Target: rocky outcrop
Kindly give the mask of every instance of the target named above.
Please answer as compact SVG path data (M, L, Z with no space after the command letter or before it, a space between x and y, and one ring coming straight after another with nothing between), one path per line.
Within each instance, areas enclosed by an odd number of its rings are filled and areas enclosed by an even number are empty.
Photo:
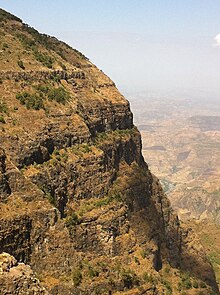
M72 78L73 79L85 79L85 73L81 70L80 72L77 68L74 72L74 70L70 72L60 70L52 71L35 71L15 72L11 71L1 72L0 75L0 79L3 80L13 80L17 82L20 81L31 81L29 82L40 81L50 80L52 79L65 80L69 81L69 79L72 84L73 82Z
M41 295L47 295L48 293L44 287L40 283L33 273L33 272L29 266L22 263L18 263L16 259L12 256L6 253L2 253L0 256L0 294L5 295L13 294L13 295L17 294L24 295L28 294Z

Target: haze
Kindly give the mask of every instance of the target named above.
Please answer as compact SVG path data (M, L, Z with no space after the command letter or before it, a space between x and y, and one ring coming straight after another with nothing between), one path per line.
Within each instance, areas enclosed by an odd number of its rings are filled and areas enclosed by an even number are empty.
M146 91L156 93L163 96L170 95L186 96L199 98L220 99L220 19L219 15L220 4L218 0L207 1L201 0L172 1L166 0L156 1L104 0L88 1L84 0L78 1L27 0L5 1L0 0L1 7L18 16L26 22L40 31L53 35L81 51L93 62L113 79L121 90L125 92Z

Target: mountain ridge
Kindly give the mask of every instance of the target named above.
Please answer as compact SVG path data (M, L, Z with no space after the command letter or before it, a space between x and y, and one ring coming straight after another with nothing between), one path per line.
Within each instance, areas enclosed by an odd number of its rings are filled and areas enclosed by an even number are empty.
M214 272L192 230L180 224L156 177L151 174L141 152L142 147L140 133L133 124L133 118L128 101L121 95L111 80L82 54L54 38L42 34L22 23L20 19L0 9L1 61L0 141L0 214L0 250L14 256L20 262L29 264L44 288L51 294L183 294L187 289L188 294L195 294L199 291L209 294L219 294ZM27 288L24 282L17 291L16 280L11 280L10 288L19 294L26 294ZM10 266L8 271L0 271L0 282L4 282L10 274ZM8 290L1 290L2 294L7 294Z

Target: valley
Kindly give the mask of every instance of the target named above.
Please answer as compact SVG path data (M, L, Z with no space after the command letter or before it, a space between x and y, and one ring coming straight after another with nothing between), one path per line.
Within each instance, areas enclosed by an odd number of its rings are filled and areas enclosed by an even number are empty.
M201 219L211 218L218 222L220 221L220 150L220 107L217 102L209 103L205 101L196 102L191 100L179 99L143 98L139 97L138 99L130 99L135 118L135 122L141 133L143 144L143 154L152 172L159 177L164 189L172 203L173 208L177 211L180 218L185 220L194 218Z
M198 234L207 253L209 258L215 269L218 282L220 282L220 250L219 246L220 226L220 113L220 104L216 101L208 101L200 100L196 101L184 99L149 97L140 94L135 97L130 97L131 104L136 124L141 132L143 144L143 155L152 172L159 177L161 183L174 208L177 212L181 220L188 221Z

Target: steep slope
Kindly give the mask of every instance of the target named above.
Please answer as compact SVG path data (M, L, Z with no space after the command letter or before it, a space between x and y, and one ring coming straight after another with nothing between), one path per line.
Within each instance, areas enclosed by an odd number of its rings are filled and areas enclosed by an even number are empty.
M80 53L54 38L39 33L5 11L0 10L1 59L0 86L1 95L0 106L0 139L1 143L0 158L0 251L10 253L19 261L30 265L35 274L50 294L185 294L218 294L214 273L198 240L192 230L181 226L157 180L150 172L141 154L141 139L139 131L133 126L133 120L128 101L120 94L112 81ZM3 287L0 294L8 294L8 290ZM27 287L27 294L32 292Z

